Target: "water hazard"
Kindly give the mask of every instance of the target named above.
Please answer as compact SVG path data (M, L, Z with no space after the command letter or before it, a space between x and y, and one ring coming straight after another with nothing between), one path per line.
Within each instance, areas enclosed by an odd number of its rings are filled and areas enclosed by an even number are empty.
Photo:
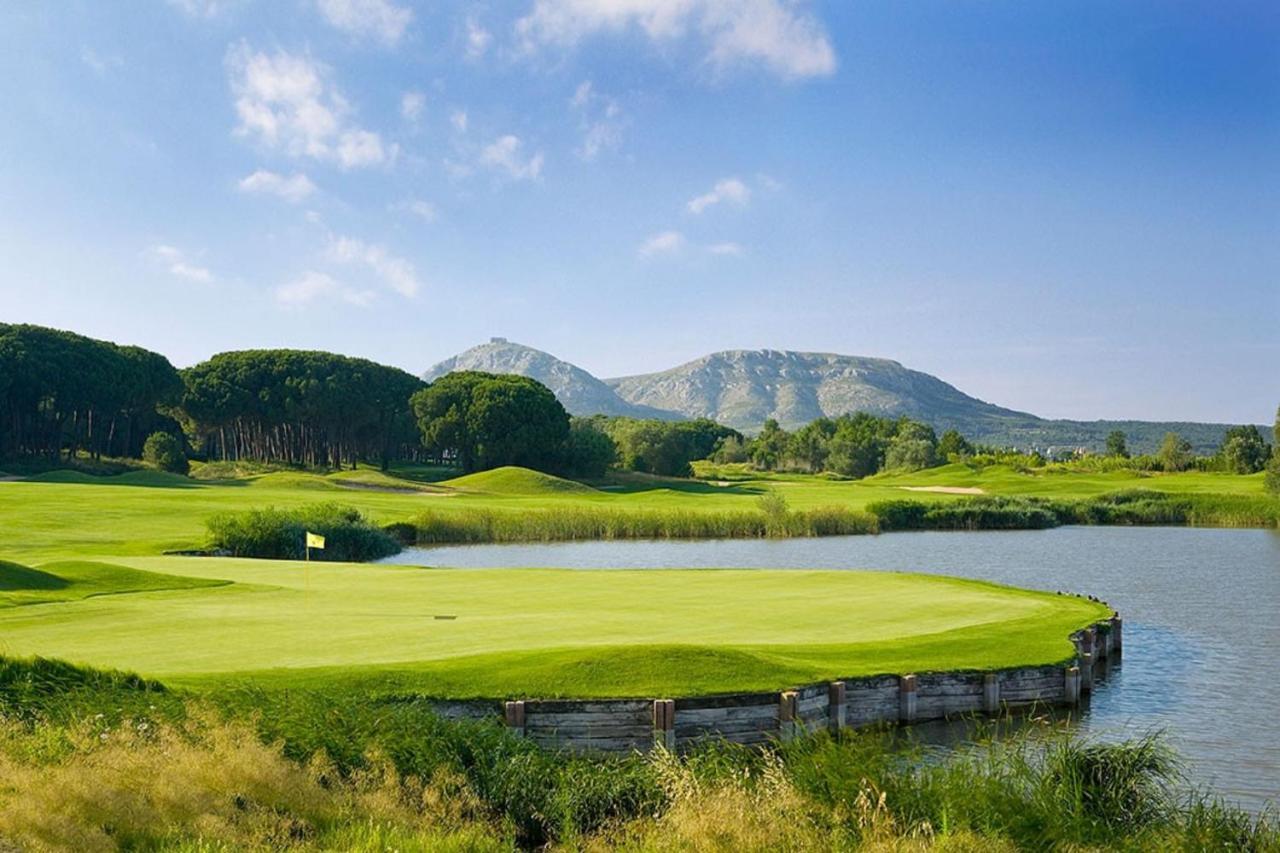
M1255 530L1066 527L1047 531L1007 532L934 532L785 540L660 541L464 546L412 549L387 562L439 566L476 567L655 568L663 567L858 568L917 571L980 578L1024 587L1089 593L1107 600L1126 619L1124 660L1097 689L1079 723L1088 731L1107 737L1161 729L1189 763L1192 779L1253 810L1280 801L1280 532Z

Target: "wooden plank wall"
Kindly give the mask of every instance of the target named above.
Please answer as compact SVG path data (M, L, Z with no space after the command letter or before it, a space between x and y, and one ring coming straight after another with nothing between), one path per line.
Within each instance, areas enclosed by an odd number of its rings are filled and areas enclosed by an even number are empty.
M438 702L439 713L452 718L480 718L502 713L508 727L546 748L605 753L644 751L658 747L685 751L713 737L752 746L816 731L881 723L905 723L992 712L1031 705L1071 705L1092 689L1094 670L1121 652L1121 619L1117 616L1072 635L1078 657L1065 665L1030 667L986 673L973 671L878 676L807 685L789 691L671 699L575 700L547 701L520 700L504 703L484 702Z

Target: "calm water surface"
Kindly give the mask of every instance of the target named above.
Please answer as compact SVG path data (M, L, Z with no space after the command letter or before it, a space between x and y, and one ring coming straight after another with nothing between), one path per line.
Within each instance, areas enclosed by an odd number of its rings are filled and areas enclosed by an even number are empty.
M1089 732L1111 737L1163 728L1190 765L1193 783L1208 786L1254 810L1280 800L1280 532L1256 530L1066 527L1047 531L1005 532L934 532L785 540L726 540L691 542L591 542L556 544L461 546L409 550L391 559L396 563L464 567L653 568L665 567L861 568L916 571L979 578L1025 587L1089 593L1107 600L1125 619L1124 660L1098 688L1079 722Z

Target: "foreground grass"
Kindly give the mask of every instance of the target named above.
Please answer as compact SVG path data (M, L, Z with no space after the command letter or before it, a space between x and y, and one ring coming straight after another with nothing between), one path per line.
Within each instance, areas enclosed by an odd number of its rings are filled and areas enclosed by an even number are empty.
M0 846L34 850L515 850L736 850L1001 851L1026 850L1280 850L1280 837L1273 816L1250 816L1202 794L1184 792L1175 757L1154 737L1110 746L1084 742L1047 723L932 759L888 730L811 736L761 752L721 745L680 757L659 753L604 760L545 753L490 723L446 723L413 701L372 699L354 691L231 691L197 699L128 676L78 669L62 663L0 660Z
M766 477L740 470L719 473L736 479L680 480L629 475L589 488L518 470L493 471L477 477L436 483L441 472L410 469L391 475L367 469L329 474L278 470L225 479L197 479L140 470L103 478L76 471L50 471L24 481L0 483L0 558L24 563L124 555L150 555L205 546L207 520L216 514L272 506L284 510L335 501L362 511L377 523L411 525L425 515L469 537L476 529L495 529L532 514L537 522L525 538L571 537L615 529L639 536L685 528L689 536L716 536L726 527L740 535L759 535L765 523L757 504L764 493L780 495L809 533L834 520L834 532L846 532L846 524L865 530L868 505L906 499L940 505L972 500L972 496L918 489L980 489L984 495L1078 501L1136 488L1177 499L1181 508L1172 523L1273 527L1280 522L1280 499L1264 494L1262 477L1198 472L1165 475L1130 472L1019 472L1000 465L975 470L961 464L852 482L796 475ZM212 473L237 473L235 466L219 466Z
M943 577L879 572L731 570L448 570L381 565L165 557L119 559L116 595L103 588L91 597L68 597L35 606L5 606L5 596L48 596L47 586L76 581L78 568L62 579L59 564L16 570L0 568L0 631L5 653L53 657L206 687L241 681L291 687L345 683L376 691L402 691L450 697L671 696L777 689L829 678L916 671L991 669L1060 662L1073 653L1068 634L1110 614L1106 606L1083 599Z

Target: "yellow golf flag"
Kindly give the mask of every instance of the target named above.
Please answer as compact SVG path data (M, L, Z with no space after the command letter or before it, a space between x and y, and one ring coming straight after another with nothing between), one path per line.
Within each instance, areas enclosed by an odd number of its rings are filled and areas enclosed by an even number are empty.
M325 549L325 537L316 533L306 532L306 548Z

